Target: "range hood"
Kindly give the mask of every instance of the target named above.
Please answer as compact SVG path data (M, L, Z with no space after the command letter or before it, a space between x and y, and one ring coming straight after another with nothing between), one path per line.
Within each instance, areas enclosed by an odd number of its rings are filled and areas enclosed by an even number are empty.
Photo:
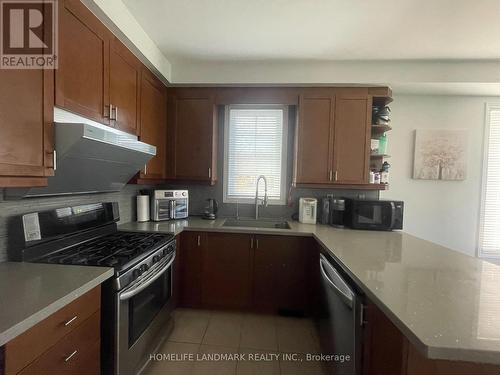
M6 189L6 198L18 198L57 195L106 192L115 192L121 190L124 186L156 153L156 147L139 141L137 136L126 133L56 108L54 112L55 126L55 139L56 161L55 175L48 178L48 187L38 188Z

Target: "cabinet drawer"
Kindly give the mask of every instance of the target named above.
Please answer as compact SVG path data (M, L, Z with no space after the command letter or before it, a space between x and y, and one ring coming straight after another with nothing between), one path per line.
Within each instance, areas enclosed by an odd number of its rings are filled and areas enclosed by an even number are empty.
M94 313L100 310L100 285L56 312L24 333L10 341L5 346L5 371L6 375L15 374L38 357L55 344L63 337L79 326Z
M27 367L22 370L18 375L50 375L54 374L63 375L75 374L96 375L100 373L100 311L97 311L88 319L61 340Z

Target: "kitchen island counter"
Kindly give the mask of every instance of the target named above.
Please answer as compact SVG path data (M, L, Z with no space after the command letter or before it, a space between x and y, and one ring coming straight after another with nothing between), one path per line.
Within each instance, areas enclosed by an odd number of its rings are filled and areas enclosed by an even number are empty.
M500 266L460 253L402 232L385 232L338 229L324 225L312 225L289 221L291 229L275 229L224 227L224 219L208 220L194 217L184 220L163 222L129 223L120 226L120 230L156 231L179 234L183 231L210 231L234 233L252 233L276 235L311 236L317 240L349 275L358 286L387 316L420 352L428 358L500 364Z

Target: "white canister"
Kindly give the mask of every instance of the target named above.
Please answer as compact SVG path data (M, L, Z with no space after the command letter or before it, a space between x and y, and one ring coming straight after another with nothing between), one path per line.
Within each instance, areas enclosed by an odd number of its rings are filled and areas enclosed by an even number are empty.
M137 201L137 221L140 222L145 222L150 220L150 210L149 195L139 195L136 197Z

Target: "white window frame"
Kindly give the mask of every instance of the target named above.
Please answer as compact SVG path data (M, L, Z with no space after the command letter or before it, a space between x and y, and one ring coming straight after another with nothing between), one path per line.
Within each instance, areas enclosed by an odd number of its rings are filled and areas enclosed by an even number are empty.
M500 103L486 103L485 108L485 121L483 139L483 151L481 183L481 191L480 204L477 237L476 241L477 245L477 249L476 252L478 257L494 259L500 259L500 248L498 254L493 255L489 254L484 254L481 250L481 237L484 220L484 213L486 193L486 187L488 176L488 164L489 142L491 111L500 111Z
M251 198L236 198L228 197L227 193L228 175L229 126L230 110L235 109L281 109L283 113L282 161L281 170L280 199L268 199L268 205L286 205L287 199L287 192L288 178L287 174L288 160L288 105L264 104L239 104L237 105L227 105L225 108L224 133L224 148L223 189L223 203L230 203L255 204L255 197ZM262 180L259 185L263 187L259 191L259 197L263 199L264 193L263 184Z

